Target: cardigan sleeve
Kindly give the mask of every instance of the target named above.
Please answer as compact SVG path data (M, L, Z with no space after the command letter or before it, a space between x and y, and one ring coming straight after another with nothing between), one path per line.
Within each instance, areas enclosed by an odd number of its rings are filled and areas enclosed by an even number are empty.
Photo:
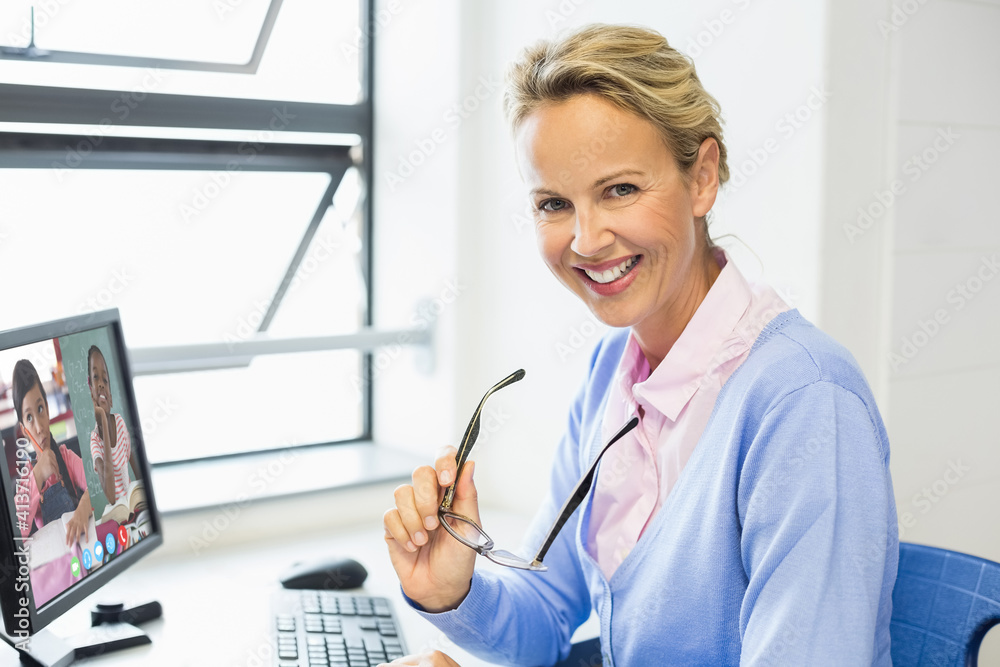
M568 656L573 631L589 617L591 609L590 595L575 544L581 512L577 511L563 527L544 558L549 570L540 573L504 568L485 570L476 568L469 593L456 610L439 613L424 612L408 600L415 609L463 649L486 660L502 664L552 664ZM530 556L538 546L578 481L580 470L581 425L587 391L587 384L581 390L570 413L568 428L558 447L550 481L550 489L540 510L535 516L521 550L521 556Z
M740 613L742 644L741 665L799 664L818 665L871 665L888 659L888 646L876 646L876 627L892 610L883 584L895 575L898 540L895 508L888 465L888 446L879 419L855 393L831 382L820 379L782 397L763 417L748 449L739 480L738 509L742 528L741 555L748 582Z

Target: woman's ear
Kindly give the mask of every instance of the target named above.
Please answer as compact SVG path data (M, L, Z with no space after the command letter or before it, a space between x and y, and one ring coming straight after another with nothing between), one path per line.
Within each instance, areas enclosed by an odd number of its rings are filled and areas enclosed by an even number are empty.
M695 218L700 218L706 216L713 206L717 197L719 186L719 176L718 172L720 155L718 143L713 137L708 137L702 143L699 149L698 157L692 169L691 194L692 200L692 213Z

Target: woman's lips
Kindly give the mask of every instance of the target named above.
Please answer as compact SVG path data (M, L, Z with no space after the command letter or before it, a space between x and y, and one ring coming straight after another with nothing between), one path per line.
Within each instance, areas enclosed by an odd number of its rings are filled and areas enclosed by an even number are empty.
M643 257L642 255L637 255L632 258L634 260L624 273L610 282L602 283L592 279L582 267L576 267L580 274L584 282L590 290L601 296L613 296L619 294L628 288L635 279L638 273ZM610 266L615 266L619 265L622 260L614 260L610 264ZM600 265L600 269L606 265ZM631 258L627 258L626 262Z

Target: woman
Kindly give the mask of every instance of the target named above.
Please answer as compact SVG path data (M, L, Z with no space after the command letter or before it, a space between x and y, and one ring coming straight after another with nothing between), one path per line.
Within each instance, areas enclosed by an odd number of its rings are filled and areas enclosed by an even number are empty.
M64 513L73 512L66 524L66 545L71 545L85 536L92 508L82 462L79 456L65 445L55 448L49 425L47 397L36 370L30 361L21 359L14 366L12 395L19 427L31 439L37 456L27 475L28 508L26 521L18 521L22 535L27 538L33 526L38 528L60 518Z
M514 133L518 163L534 205L540 253L553 274L613 330L598 345L556 457L548 499L536 519L536 528L549 524L600 446L633 413L641 425L609 449L598 470L594 490L557 538L546 559L548 573L475 570L475 553L441 530L436 514L440 496L455 474L454 450L414 472L413 484L400 487L384 520L389 553L404 592L415 607L461 647L500 664L550 664L567 655L571 633L595 610L599 616L604 665L889 665L889 621L898 554L896 517L888 461L887 437L870 390L850 354L792 310L768 287L750 285L708 235L707 217L728 174L717 103L702 87L691 63L651 30L591 25L561 41L530 48L510 70L504 108ZM470 469L459 482L454 511L479 519ZM400 664L455 664L438 652L401 660Z

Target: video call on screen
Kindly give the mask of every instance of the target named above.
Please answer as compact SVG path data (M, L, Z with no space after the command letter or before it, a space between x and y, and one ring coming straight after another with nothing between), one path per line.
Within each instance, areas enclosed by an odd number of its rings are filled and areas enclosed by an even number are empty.
M9 475L10 502L14 509L14 540L28 552L31 587L35 605L38 609L93 572L111 562L150 534L152 525L141 474L141 444L136 441L137 415L131 414L130 386L125 386L112 328L107 326L0 351L0 427Z

